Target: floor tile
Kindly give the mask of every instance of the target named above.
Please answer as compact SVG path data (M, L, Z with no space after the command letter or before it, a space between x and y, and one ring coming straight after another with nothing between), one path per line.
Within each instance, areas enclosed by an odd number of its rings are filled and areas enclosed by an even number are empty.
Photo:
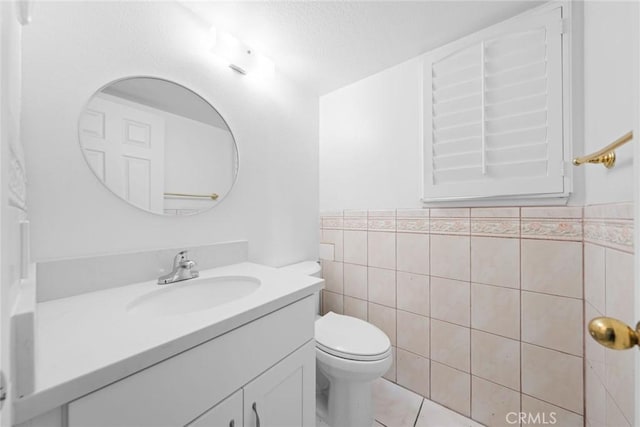
M425 398L417 421L414 427L483 427L482 425L459 414L443 407Z
M379 379L374 381L373 388L374 408L375 420L388 427L413 427L423 399L422 397L408 390L398 386L384 379Z

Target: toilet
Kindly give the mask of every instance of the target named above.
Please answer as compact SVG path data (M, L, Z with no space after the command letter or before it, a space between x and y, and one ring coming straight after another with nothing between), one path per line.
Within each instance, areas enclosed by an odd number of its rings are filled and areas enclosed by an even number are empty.
M372 383L386 372L392 364L392 353L390 340L385 333L375 326L360 319L330 312L320 317L321 310L319 294L315 294L317 313L315 324L316 356L316 392L318 416L331 427L370 427L374 420L372 397ZM309 261L283 267L289 271L319 277L322 270L317 262Z

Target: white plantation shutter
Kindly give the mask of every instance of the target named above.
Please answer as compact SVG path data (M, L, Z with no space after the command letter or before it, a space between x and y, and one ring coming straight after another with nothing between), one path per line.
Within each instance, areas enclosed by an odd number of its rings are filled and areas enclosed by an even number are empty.
M491 33L477 37L463 45L458 42L440 49L425 61L425 168L424 197L426 201L459 198L497 197L533 194L555 194L564 192L563 161L563 112L562 9L558 7L543 14L525 15L491 28Z

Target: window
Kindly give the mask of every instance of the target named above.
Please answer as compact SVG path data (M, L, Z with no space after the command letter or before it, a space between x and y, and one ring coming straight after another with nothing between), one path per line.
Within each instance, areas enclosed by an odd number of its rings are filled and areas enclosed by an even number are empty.
M564 175L565 148L563 144L568 113L563 106L563 88L567 87L568 67L563 66L563 53L568 58L567 43L563 44L563 6L556 4L552 7L527 13L440 48L424 57L424 202L485 198L518 198L543 195L553 197L568 196L569 182Z

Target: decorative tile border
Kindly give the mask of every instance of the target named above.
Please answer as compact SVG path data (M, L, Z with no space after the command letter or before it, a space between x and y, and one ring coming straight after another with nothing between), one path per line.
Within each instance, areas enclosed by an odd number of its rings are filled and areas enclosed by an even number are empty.
M431 208L430 223L430 233L435 234L470 235L470 208Z
M368 231L396 231L396 210L373 210L368 212Z
M357 210L344 210L344 230L367 230L367 211Z
M586 219L584 223L584 241L590 243L615 249L630 253L634 253L634 227L633 220L615 220L611 219L605 220L598 220Z
M341 216L322 216L321 219L321 225L322 229L342 229L343 227L343 217Z
M544 218L543 218L522 218L521 223L521 238L556 240L582 241L583 237L581 219Z
M430 213L428 209L421 209L417 210L397 210L397 231L399 232L428 234L430 229L430 222L429 217Z
M320 217L321 229L378 231L431 234L467 235L514 238L577 241L584 241L628 252L633 252L633 203L619 203L615 204L596 205L581 207L524 207L488 208L448 208L381 210L352 210L321 212Z
M430 223L430 233L433 234L470 235L470 218L431 218Z
M516 238L520 237L520 218L471 218L471 234L480 236L503 237L507 237Z

